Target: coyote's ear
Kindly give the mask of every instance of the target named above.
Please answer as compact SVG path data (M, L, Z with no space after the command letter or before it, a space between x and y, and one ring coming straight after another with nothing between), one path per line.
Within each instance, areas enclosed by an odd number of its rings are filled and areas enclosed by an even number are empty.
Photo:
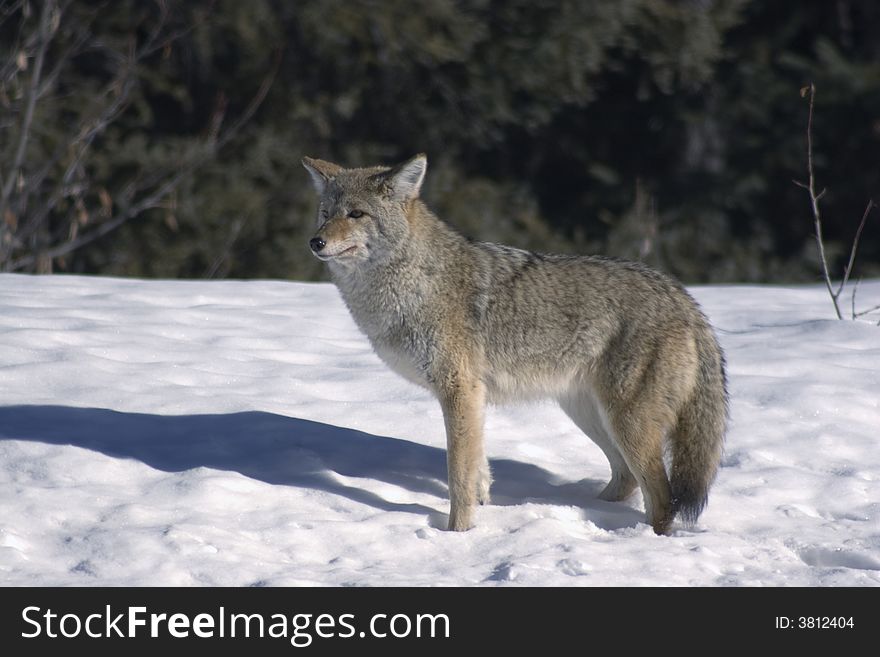
M390 190L392 197L401 201L407 201L417 198L426 173L427 159L425 154L420 153L409 160L395 167L385 174L386 183Z
M305 157L301 160L303 165L310 175L314 186L319 196L323 194L327 182L336 177L343 168L336 164L322 160Z

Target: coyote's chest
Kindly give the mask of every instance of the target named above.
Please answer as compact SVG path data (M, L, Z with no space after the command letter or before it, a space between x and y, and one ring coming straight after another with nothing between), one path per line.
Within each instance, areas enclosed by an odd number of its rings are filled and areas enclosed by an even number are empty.
M343 297L356 323L369 340L378 356L397 374L412 382L422 386L429 386L431 380L430 366L434 358L436 348L429 336L436 334L425 322L424 313L413 303L396 295L377 295L375 289L365 294L348 294L342 289Z
M412 326L403 322L398 322L385 326L381 330L365 331L376 353L388 366L391 370L408 380L420 386L429 386L431 379L430 368L435 348L420 332L414 331Z

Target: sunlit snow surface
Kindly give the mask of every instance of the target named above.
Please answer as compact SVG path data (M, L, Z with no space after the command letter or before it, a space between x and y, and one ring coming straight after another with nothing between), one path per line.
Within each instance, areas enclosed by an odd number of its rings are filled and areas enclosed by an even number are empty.
M442 531L448 509L442 415L433 397L392 374L372 352L331 285L278 282L173 282L81 277L0 275L0 585L676 585L793 585L880 585L880 335L878 312L858 322L834 320L825 288L718 286L691 289L718 330L727 358L733 414L723 462L706 511L692 530L677 524L672 536L658 538L644 522L640 494L621 504L596 500L609 472L603 455L552 403L490 409L486 423L487 445L495 478L492 505L478 509L476 528L462 535ZM860 286L864 307L880 303L880 281Z

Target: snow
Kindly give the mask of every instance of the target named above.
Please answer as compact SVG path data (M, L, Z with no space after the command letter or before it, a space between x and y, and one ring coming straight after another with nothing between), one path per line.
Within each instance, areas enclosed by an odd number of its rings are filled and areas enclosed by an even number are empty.
M270 281L188 282L0 274L0 582L4 585L276 585L875 586L880 584L880 334L878 312L854 322L834 320L824 287L702 286L691 289L718 330L729 365L732 417L723 462L707 508L695 529L676 525L672 536L656 537L644 521L639 493L622 504L596 500L609 472L601 451L551 403L490 409L486 423L487 445L495 478L492 505L479 508L476 528L466 533L445 533L447 502L443 422L439 406L428 393L393 375L372 352L331 285ZM867 304L880 301L880 282L862 283L858 296Z

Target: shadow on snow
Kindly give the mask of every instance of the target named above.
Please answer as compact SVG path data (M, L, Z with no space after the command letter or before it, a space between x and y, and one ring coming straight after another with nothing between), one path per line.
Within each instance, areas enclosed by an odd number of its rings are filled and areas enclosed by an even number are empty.
M115 457L135 459L165 472L178 472L200 467L231 471L271 484L311 488L337 494L381 510L411 512L430 516L434 526L446 526L437 510L420 504L395 503L367 490L342 482L337 476L375 479L415 492L437 496L441 507L447 499L445 450L391 437L378 436L342 427L263 412L243 412L228 414L171 416L120 412L104 409L55 406L0 406L0 439L23 440L80 447ZM552 473L535 465L507 459L491 459L493 504L508 506L530 503L584 507L585 517L606 530L632 526L643 520L642 514L628 505L606 503L594 498L603 485L599 481L565 482Z

